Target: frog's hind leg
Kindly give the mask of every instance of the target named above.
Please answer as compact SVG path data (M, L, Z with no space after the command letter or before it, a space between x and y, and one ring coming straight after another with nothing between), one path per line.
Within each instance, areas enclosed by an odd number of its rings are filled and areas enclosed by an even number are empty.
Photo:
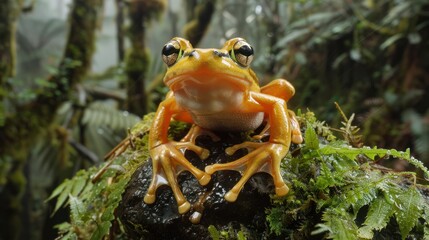
M294 112L290 110L287 110L287 114L289 118L290 122L291 134L291 141L296 144L298 144L302 143L303 139L299 124L299 123ZM270 135L270 132L271 126L269 122L267 122L263 129L262 128L261 132L251 137L256 140L261 140L261 139Z
M290 121L291 133L291 141L296 144L298 144L302 143L303 139L299 124L299 123L294 112L290 110L287 110L287 113Z

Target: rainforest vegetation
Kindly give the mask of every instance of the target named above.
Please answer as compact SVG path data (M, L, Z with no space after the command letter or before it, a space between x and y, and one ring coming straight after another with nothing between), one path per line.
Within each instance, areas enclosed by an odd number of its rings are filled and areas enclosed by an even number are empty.
M160 53L163 45L175 36L185 37L196 47L220 47L229 38L242 37L252 44L256 54L252 65L262 86L277 78L285 78L295 87L296 93L287 106L296 112L306 141L290 153L282 166L286 178L294 190L285 198L273 198L271 206L266 210L267 239L305 239L311 238L358 239L418 239L429 238L428 166L429 162L429 34L429 0L289 0L256 0L248 1L212 0L1 0L0 7L0 239L128 239L115 213L127 184L137 167L147 160L146 135L154 112L168 90L162 83L165 68ZM95 182L90 181L105 165L104 156L127 136L136 136L135 144L115 159L110 168ZM206 228L212 239L253 239L247 229L224 229L211 225ZM169 134L175 138L190 126L175 122Z

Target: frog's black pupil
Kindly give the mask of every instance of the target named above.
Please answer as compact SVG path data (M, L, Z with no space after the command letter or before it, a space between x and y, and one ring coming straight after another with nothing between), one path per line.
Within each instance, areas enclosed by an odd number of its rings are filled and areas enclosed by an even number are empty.
M178 54L180 50L180 49L175 48L173 44L168 44L164 46L162 50L162 54L166 56L168 56L172 54Z
M241 46L238 50L237 48L236 53L238 53L248 57L249 56L253 55L253 48L249 45L245 45Z

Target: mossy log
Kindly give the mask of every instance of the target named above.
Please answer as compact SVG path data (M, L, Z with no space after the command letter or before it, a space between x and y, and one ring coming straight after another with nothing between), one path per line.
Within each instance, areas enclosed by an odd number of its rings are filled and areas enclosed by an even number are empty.
M83 234L93 236L119 235L125 239L334 239L422 239L429 234L429 189L426 180L420 179L416 172L396 172L377 164L377 160L391 158L408 161L427 176L429 172L422 163L410 156L409 152L363 147L353 147L345 141L336 139L325 125L315 119L312 113L298 114L306 141L302 144L292 146L281 167L283 177L292 189L286 197L275 197L271 177L265 173L255 174L245 186L236 202L230 203L224 200L223 196L236 182L240 176L238 172L226 171L215 173L209 185L203 187L188 173L183 173L178 177L183 193L193 205L190 212L183 215L179 214L171 190L167 187L158 189L156 202L148 206L143 199L151 179L151 165L147 147L147 133L150 128L152 115L146 116L144 120L133 128L131 136L112 152L113 160L101 168L108 171L102 175L97 174L95 183L71 199L72 220L63 231L64 236ZM211 151L210 157L203 162L192 152L186 151L185 155L196 167L203 169L208 164L231 161L247 153L245 149L232 156L227 156L224 151L228 147L248 139L252 132L240 133L217 133L221 140L216 142L207 136L197 137L197 144ZM85 181L89 182L99 169L92 168L63 183L51 197L68 194L62 190ZM178 140L186 134L189 125L172 121L169 132L170 138ZM60 205L67 202L60 196ZM108 226L119 231L108 231Z

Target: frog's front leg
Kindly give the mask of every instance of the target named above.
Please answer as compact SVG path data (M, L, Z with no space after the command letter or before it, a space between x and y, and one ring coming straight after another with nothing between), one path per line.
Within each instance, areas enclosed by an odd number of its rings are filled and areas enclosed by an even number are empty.
M289 190L282 177L280 171L280 165L281 161L285 156L289 150L290 143L292 139L291 129L291 125L285 100L262 93L250 93L251 98L257 102L262 110L267 114L271 130L269 141L261 143L253 142L246 142L239 144L227 149L227 154L232 154L237 150L241 148L246 148L255 149L245 156L235 161L223 164L214 164L205 168L206 172L210 174L220 170L234 170L242 172L242 177L236 185L225 195L225 199L231 202L235 201L244 185L251 176L257 172L266 172L272 175L274 182L277 196L283 196L287 194Z
M202 158L206 158L208 155L208 151L195 145L194 143L185 141L179 142L172 141L168 139L167 134L172 115L182 110L176 103L175 98L171 97L160 104L156 114L154 120L149 136L149 150L152 160L153 174L151 183L145 196L144 201L148 204L154 203L156 198L156 191L158 187L165 184L170 186L172 190L178 205L178 210L181 214L190 210L190 203L187 201L182 192L177 181L177 176L181 171L186 170L192 173L197 179L201 185L205 185L211 180L211 176L192 165L184 156L180 149L184 148L195 152Z

